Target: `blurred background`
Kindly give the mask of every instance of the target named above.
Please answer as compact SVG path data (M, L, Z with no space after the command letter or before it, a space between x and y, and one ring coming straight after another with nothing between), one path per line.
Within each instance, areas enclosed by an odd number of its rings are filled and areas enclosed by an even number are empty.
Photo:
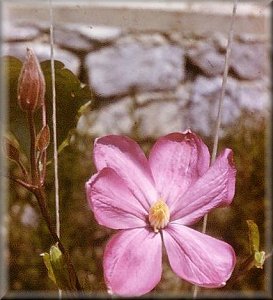
M102 265L103 248L113 231L97 224L88 206L85 195L84 185L91 175L96 172L92 159L93 142L96 137L108 134L125 134L136 140L147 154L158 137L174 131L183 131L188 128L200 135L211 151L224 65L224 56L232 10L232 2L160 1L123 1L53 2L55 56L84 83L90 87L92 97L89 109L80 117L69 146L60 154L59 161L61 212L61 238L69 251L80 279L86 290L94 294L105 295L106 289L103 278ZM231 244L235 249L239 263L249 255L247 219L252 219L259 225L261 239L261 250L271 251L272 245L267 237L271 230L269 213L270 203L266 188L268 181L268 151L270 107L270 53L269 8L252 2L238 3L230 65L230 70L224 102L218 152L227 147L232 148L237 169L236 195L231 207L215 209L208 217L207 233ZM40 253L49 251L52 241L35 201L29 192L19 186L11 184L8 193L8 269L9 291L17 292L32 291L54 291L57 287L49 280ZM19 2L3 3L2 55L12 55L23 61L27 47L32 47L41 62L50 58L49 31L49 6L45 1ZM202 289L201 294L216 296L220 293L238 292L244 295L254 295L267 289L269 282L269 265L263 269L252 269L242 278L233 284L217 290ZM152 292L173 296L190 294L193 286L178 278L171 270L165 257L162 281ZM46 186L49 206L54 219L54 177L52 165L49 165ZM69 111L70 107L64 100L57 104L57 111ZM62 126L70 126L71 120L69 113L62 116ZM10 172L17 175L19 170L10 162ZM22 117L13 115L9 121L11 125ZM202 221L193 227L201 231ZM18 128L28 124L16 122Z

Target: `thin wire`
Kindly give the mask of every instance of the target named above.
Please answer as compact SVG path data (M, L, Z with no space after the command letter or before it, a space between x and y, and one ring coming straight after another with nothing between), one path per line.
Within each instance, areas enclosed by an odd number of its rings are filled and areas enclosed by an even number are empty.
M51 66L52 88L52 105L53 113L52 111L53 131L53 136L54 158L54 166L55 188L55 199L56 221L56 233L59 238L60 238L60 216L59 193L59 188L58 165L58 159L57 140L56 117L56 90L55 83L56 85L55 75L54 52L54 48L53 25L53 9L52 0L50 0L50 56ZM59 299L63 298L62 297L62 290L60 289L59 288L58 293Z
M54 48L53 27L53 17L52 0L50 0L50 55L51 65L52 87L52 99L53 113L52 117L53 123L53 133L54 155L54 165L55 187L55 193L56 215L56 232L58 236L59 238L60 236L60 227L59 194L59 189L58 168L58 161L57 140L56 119L56 100L55 75L54 54Z
M227 81L228 75L229 65L229 61L231 50L231 46L233 38L234 26L235 17L237 8L237 0L234 0L233 7L232 18L229 32L225 58L224 70L222 83L221 92L218 104L218 112L216 122L216 126L214 140L212 155L211 160L211 164L215 161L217 153L219 138L219 133L221 122L221 117L224 97L225 95ZM202 228L202 233L206 233L208 214L204 216ZM198 288L195 284L194 289L193 296L194 300L197 296L198 290Z

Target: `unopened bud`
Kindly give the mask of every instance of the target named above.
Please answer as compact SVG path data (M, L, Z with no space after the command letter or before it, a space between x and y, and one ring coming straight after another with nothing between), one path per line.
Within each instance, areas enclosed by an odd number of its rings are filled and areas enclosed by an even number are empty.
M47 125L42 128L37 137L37 147L40 152L46 150L49 145L50 141L50 131L48 125Z
M27 48L27 54L26 59L23 65L18 81L18 101L20 108L24 111L29 112L33 112L42 106L44 102L45 92L45 80L38 59L34 53L31 49Z

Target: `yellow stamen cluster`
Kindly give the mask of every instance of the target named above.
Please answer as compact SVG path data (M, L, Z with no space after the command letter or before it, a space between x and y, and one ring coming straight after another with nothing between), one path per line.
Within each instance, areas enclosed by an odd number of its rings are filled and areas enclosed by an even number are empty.
M165 227L168 223L170 219L170 214L169 209L166 203L162 199L158 199L150 208L149 213L149 220L150 224L153 228L155 232L157 232L161 229Z

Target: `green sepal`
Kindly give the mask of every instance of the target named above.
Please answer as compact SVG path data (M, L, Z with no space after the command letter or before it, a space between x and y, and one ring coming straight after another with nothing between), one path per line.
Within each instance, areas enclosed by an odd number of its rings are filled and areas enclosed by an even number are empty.
M256 251L254 255L255 263L255 267L258 268L262 269L263 267L263 266L265 259L265 251Z
M260 241L259 230L257 224L252 220L248 220L246 221L248 226L249 232L249 236L250 252L253 253L258 252L259 250L260 245Z
M258 268L262 269L264 264L265 258L265 251L260 251L260 241L259 230L257 224L252 220L247 220L247 222L249 230L249 241L251 254L253 254L253 259L254 265L257 269Z

